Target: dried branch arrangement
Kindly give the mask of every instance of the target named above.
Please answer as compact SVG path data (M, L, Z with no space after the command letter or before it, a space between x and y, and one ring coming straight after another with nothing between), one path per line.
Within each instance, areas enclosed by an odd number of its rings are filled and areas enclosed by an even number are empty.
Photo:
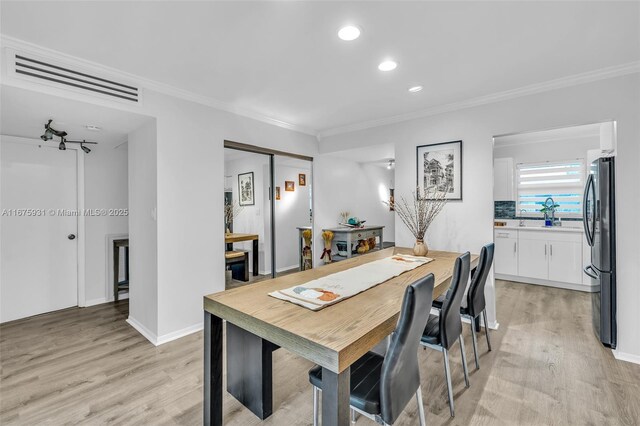
M229 224L242 212L243 208L239 204L235 203L230 203L225 200L224 211L224 218L226 226L229 227Z
M417 240L424 240L425 233L435 218L442 210L448 201L446 198L448 191L439 191L435 187L421 191L419 187L412 194L412 200L408 201L403 197L397 202L392 205L387 201L382 203L395 208L395 212Z

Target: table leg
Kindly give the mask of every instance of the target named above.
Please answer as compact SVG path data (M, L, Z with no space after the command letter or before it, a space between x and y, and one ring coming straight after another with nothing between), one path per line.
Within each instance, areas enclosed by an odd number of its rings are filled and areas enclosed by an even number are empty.
M352 238L351 233L346 233L346 237L347 253L347 258L351 258L352 256L352 247L351 249L352 242Z
M256 276L258 275L258 239L254 239L256 240L253 240L253 261L252 259L253 265L253 275Z
M272 414L273 391L272 386L272 352L277 346L227 321L226 335L227 353L227 391L246 407L250 409L256 416L263 420Z
M222 380L223 376L222 369L222 348L223 342L222 319L204 311L204 381L203 424L206 426L212 425L217 426L221 426L223 418L223 409L222 405L223 397Z
M342 373L337 374L323 367L322 374L322 426L348 426L350 423L350 368L345 369Z
M381 251L384 247L383 246L383 240L384 242L383 235L383 230L381 227L380 231L380 235L379 237L380 239L380 243L379 248Z

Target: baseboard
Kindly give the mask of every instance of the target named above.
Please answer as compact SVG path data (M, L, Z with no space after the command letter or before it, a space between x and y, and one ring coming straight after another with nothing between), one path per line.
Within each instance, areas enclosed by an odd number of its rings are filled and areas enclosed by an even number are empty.
M640 364L640 355L632 354L621 352L617 350L612 350L613 356L614 354L615 359L632 363L636 364Z
M83 307L88 307L106 303L114 302L113 298L108 299L105 297L101 297L103 298L99 298L86 301ZM129 295L128 293L124 293L119 295L119 300L124 300L129 299Z
M544 286L548 287L565 289L586 292L590 293L596 291L596 287L588 285L581 284L565 283L540 279L509 275L496 273L494 275L495 279L504 280L514 282Z
M101 297L103 298L92 299L94 300L89 300L85 301L85 305L81 307L88 307L97 305L107 303L107 301L105 297Z
M203 323L199 323L193 325L174 332L169 333L158 337L155 344L158 346L169 342L183 337L196 332L203 330Z
M126 322L153 344L154 346L158 345L157 341L158 341L156 334L152 332L145 327L133 318L130 315L126 321Z

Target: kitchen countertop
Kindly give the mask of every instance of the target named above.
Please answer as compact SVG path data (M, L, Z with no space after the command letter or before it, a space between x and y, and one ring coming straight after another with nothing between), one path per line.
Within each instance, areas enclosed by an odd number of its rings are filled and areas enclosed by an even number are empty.
M543 227L545 226L523 226L525 227L511 225L513 226L494 226L494 230L515 230L532 231L555 232L562 232L583 233L584 231L583 227L567 226Z

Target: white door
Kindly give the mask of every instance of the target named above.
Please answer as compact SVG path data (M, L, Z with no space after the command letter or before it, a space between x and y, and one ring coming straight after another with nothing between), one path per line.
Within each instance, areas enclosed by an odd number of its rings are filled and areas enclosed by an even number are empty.
M73 306L78 304L77 291L77 216L59 214L63 209L73 213L77 210L76 150L61 151L56 148L1 141L0 208L2 212L0 240L1 248L0 323Z
M543 240L529 239L525 239L521 236L519 239L519 255L518 270L520 276L525 277L543 279L548 279L548 251L547 242Z
M494 262L495 272L499 274L504 274L517 276L518 274L517 231L509 231L503 232L496 230L495 233L495 255Z
M582 243L570 241L549 241L549 279L554 281L578 284L582 284Z

